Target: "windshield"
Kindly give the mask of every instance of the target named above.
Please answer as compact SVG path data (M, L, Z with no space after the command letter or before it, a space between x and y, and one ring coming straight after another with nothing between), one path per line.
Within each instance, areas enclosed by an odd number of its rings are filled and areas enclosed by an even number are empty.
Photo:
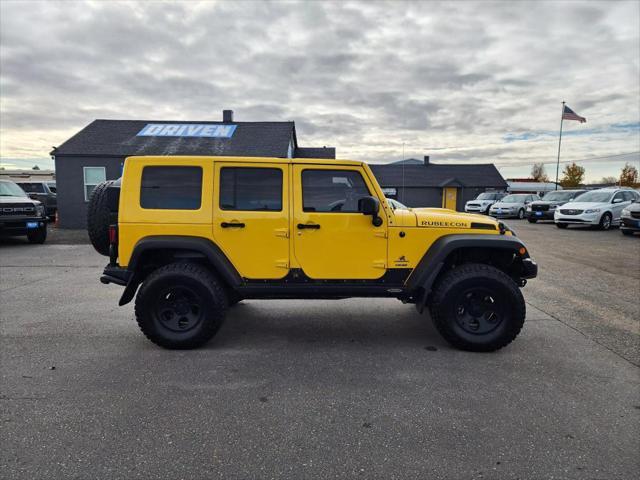
M609 191L590 191L592 192L587 192L580 195L573 200L576 202L588 202L595 203L608 202L612 196L613 192Z
M575 192L569 191L553 191L555 192L550 192L546 194L543 198L544 201L567 201L571 199L575 194Z
M27 197L26 193L17 185L15 183L6 181L2 181L0 184L0 196L6 196Z
M481 193L477 198L477 200L493 200L498 198L498 194L492 193Z
M509 195L505 197L501 200L501 202L506 203L524 203L528 195L522 194L517 194L515 195Z

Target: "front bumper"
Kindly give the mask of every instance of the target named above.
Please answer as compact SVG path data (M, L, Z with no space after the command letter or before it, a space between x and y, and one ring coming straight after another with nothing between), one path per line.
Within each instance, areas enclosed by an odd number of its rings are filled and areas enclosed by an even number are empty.
M522 279L529 279L537 277L538 268L537 264L532 258L526 258L522 260L521 274L520 277Z
M554 216L554 222L558 223L590 225L598 225L603 212L588 213L584 213L577 215L568 215L562 214L557 211Z
M509 210L504 210L500 211L490 210L490 211L489 215L496 218L513 218L518 217L518 210L513 211Z
M631 217L623 217L621 218L620 229L622 230L637 231L635 232L640 231L640 219L638 219Z
M526 211L526 218L528 218L540 220L554 220L554 210L548 210L546 211Z
M0 236L25 236L29 230L45 227L47 222L46 217L19 217L10 216L8 217L0 217Z
M480 213L484 214L487 210L487 207L477 206L467 206L466 204L465 208L465 212L470 213Z

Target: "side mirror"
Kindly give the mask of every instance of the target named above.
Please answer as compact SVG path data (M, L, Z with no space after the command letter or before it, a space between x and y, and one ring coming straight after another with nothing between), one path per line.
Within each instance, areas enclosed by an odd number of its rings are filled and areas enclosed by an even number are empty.
M623 199L621 198L614 198L612 201L613 204L619 203L623 202Z
M372 215L372 224L375 226L379 226L383 224L382 219L378 215L380 204L378 199L374 197L370 196L366 196L358 199L358 211L365 215Z

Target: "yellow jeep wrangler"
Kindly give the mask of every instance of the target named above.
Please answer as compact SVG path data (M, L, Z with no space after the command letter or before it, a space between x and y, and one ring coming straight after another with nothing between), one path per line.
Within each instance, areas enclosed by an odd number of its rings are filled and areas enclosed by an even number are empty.
M389 204L367 163L341 160L225 157L127 157L121 179L100 184L89 199L88 232L97 251L111 258L100 281L125 286L119 305L129 303L137 293L134 311L141 331L153 342L167 348L195 348L207 342L219 329L227 309L243 299L341 299L351 297L392 297L415 305L421 313L427 307L440 334L455 347L475 351L493 351L510 343L520 333L525 317L525 303L519 288L537 274L537 266L524 245L507 226L488 217L435 208L405 209Z

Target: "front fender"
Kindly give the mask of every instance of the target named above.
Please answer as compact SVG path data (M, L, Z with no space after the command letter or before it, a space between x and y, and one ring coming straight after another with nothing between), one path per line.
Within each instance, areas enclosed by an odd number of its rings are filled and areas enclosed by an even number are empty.
M406 285L408 292L416 292L416 307L422 312L430 294L434 283L445 265L446 260L455 250L473 248L511 251L521 259L522 265L520 279L533 278L537 275L537 265L530 257L528 250L522 241L513 235L480 235L454 234L441 237L435 241L424 255L408 279Z

